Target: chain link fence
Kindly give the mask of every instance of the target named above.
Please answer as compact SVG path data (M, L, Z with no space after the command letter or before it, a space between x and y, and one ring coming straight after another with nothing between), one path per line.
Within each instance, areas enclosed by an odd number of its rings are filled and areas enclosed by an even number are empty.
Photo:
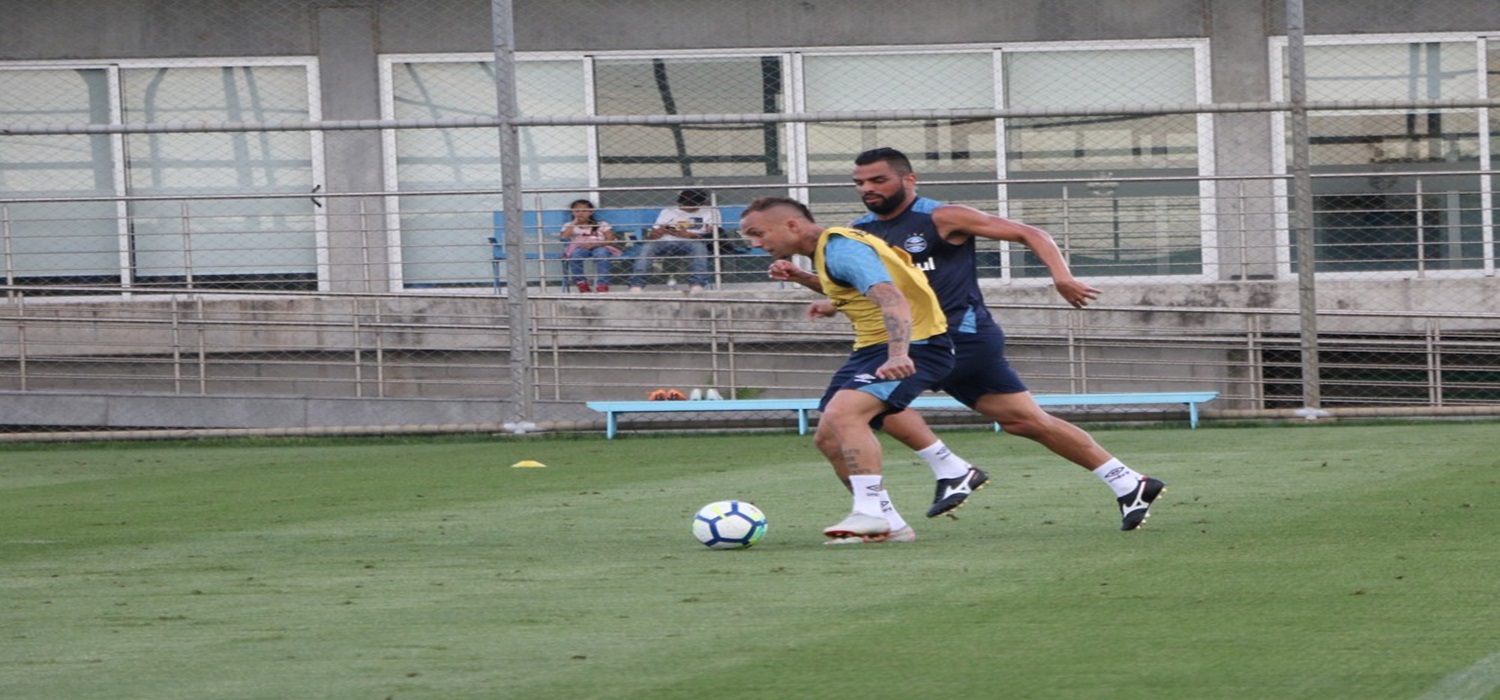
M162 35L149 47L115 37L92 48L98 55L3 34L57 31L57 15L32 8L12 15L0 35L0 398L11 434L106 429L528 428L598 427L600 417L582 403L594 399L645 399L655 388L731 398L815 396L848 351L848 325L802 317L814 296L766 276L769 259L737 234L739 212L757 195L789 195L808 202L821 223L842 225L866 212L849 180L859 151L889 145L910 155L923 194L1047 229L1078 277L1105 291L1089 310L1070 309L1053 290L1047 269L1024 246L979 239L979 281L1006 330L1012 361L1037 393L1218 390L1206 417L1482 414L1500 407L1500 285L1496 283L1496 159L1500 158L1500 15L1491 33L1342 31L1351 3L1265 4L1254 42L1218 24L1182 38L1094 34L993 42L917 41L894 29L891 36L763 49L737 35L733 16L662 27L670 2L632 19L612 4L430 1L324 5L127 3L111 16L124 26L154 26ZM654 422L658 426L787 425L786 415L714 414ZM769 12L751 36L793 35L806 19L789 5ZM1094 409L1080 419L1142 419L1175 410Z

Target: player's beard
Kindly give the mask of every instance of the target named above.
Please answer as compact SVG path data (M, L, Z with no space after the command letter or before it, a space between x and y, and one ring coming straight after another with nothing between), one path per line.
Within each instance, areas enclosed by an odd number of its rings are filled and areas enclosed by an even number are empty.
M898 189L896 193L888 197L882 197L875 201L861 199L863 203L869 211L879 216L885 216L898 211L904 206L907 200L906 190Z

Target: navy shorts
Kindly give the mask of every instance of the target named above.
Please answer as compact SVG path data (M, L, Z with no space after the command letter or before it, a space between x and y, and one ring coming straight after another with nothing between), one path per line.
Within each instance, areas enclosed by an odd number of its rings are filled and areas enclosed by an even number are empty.
M951 373L955 359L948 336L938 336L921 343L914 343L909 346L908 354L915 366L915 374L902 380L880 380L873 374L888 359L888 346L884 344L868 346L855 350L843 366L833 376L819 406L823 410L837 392L845 389L862 391L878 397L886 403L888 408L876 417L873 423L878 427L880 418L902 410L924 392L932 389Z
M954 370L941 383L940 389L967 406L973 408L981 397L990 394L1010 394L1028 391L1024 383L1005 358L1005 335L998 326L990 325L981 328L975 333L954 332L949 334L954 344L956 360Z

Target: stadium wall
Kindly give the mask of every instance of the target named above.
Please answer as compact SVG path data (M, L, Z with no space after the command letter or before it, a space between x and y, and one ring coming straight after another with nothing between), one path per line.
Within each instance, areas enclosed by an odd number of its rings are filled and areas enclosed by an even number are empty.
M230 298L184 301L117 299L103 303L3 305L0 347L45 347L44 359L8 351L0 361L0 411L43 425L89 424L72 395L140 391L131 404L142 412L124 420L117 409L104 424L135 427L340 425L344 424L496 423L496 402L508 401L503 298L485 295L413 299L373 295L356 303L338 296L281 300ZM515 33L520 51L634 51L663 53L715 49L1209 39L1214 102L1257 102L1272 99L1270 39L1283 32L1282 3L1235 0L1143 0L1138 2L937 0L933 2L782 0L736 4L667 0L634 2L516 1ZM990 301L1001 304L1018 353L1041 391L1132 390L1176 376L1227 395L1221 407L1247 410L1264 407L1245 330L1283 337L1296 333L1295 282L1271 279L1278 263L1270 246L1247 247L1233 235L1285 228L1269 207L1243 206L1281 198L1268 175L1276 173L1275 132L1264 112L1212 116L1218 175L1247 177L1238 190L1221 190L1217 229L1225 250L1240 245L1247 257L1219 282L1107 281L1121 330L1081 324L1042 287L997 287ZM322 119L380 119L380 55L488 52L493 48L488 2L452 0L303 2L151 1L20 3L0 2L0 64L156 58L317 57ZM537 373L560 377L540 386L547 420L589 420L574 403L606 387L626 398L639 387L618 380L670 384L695 360L658 350L660 330L689 317L678 332L687 340L715 334L713 315L613 300L593 308L653 331L599 334L573 300L541 296L536 316L555 320L555 361L539 348ZM1457 297L1470 309L1500 309L1493 274L1481 279L1333 279L1320 285L1320 306L1348 313L1328 326L1350 335L1494 334L1491 319L1443 316ZM1306 23L1318 34L1412 34L1500 29L1500 4L1483 0L1419 2L1310 1ZM326 192L337 195L389 192L378 130L325 133ZM327 291L333 295L385 291L388 251L361 238L374 223L329 226ZM784 357L739 357L740 386L771 391L816 390L815 377L838 351L836 342L785 339L784 351L804 366L787 373ZM806 331L784 292L749 289L719 299L741 307L770 303L770 323ZM382 196L330 196L325 210L332 221L361 222L383 207ZM347 409L337 401L299 412L244 398L288 396L364 401L383 413ZM1153 333L1192 341L1151 347L1077 344L1079 336L1147 341ZM194 323L193 312L215 319L216 329L198 326L193 341L162 342ZM85 371L35 372L42 362L65 364L75 358L92 359ZM184 367L207 367L209 355L229 361L230 370L184 374ZM1092 362L1094 374L1079 370L1070 350ZM223 395L194 397L187 412L182 394L203 390ZM391 345L368 342L374 326ZM175 384L164 392L146 388L162 380ZM261 416L242 413L250 405L265 405Z

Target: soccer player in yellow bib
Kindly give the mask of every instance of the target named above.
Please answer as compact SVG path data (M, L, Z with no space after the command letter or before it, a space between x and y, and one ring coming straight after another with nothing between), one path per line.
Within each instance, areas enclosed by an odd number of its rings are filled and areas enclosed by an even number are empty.
M790 198L767 197L754 200L742 213L741 232L751 246L782 260L798 255L810 256L816 265L823 292L854 326L854 349L843 367L835 373L821 402L815 444L853 495L853 510L843 521L824 530L830 544L913 541L916 535L893 506L883 483L881 446L874 431L883 416L900 411L923 392L937 385L952 369L954 360L945 315L923 273L914 267L908 254L856 229L818 226L805 204Z

